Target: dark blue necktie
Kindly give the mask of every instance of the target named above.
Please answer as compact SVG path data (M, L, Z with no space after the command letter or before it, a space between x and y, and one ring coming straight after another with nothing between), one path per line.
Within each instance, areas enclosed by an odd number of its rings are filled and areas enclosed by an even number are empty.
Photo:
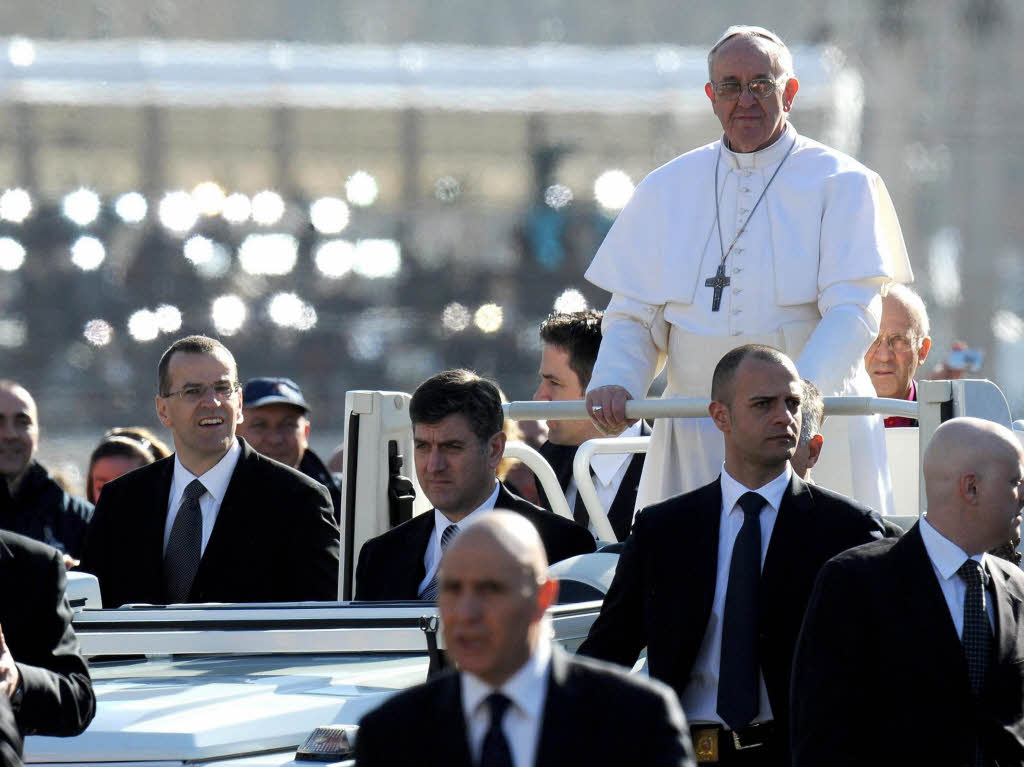
M496 692L489 695L485 702L489 705L491 715L489 728L485 735L482 747L479 767L514 767L513 761L508 741L501 727L503 716L512 701L504 695Z
M765 504L763 497L753 492L747 492L737 501L744 513L744 521L735 541L732 553L723 619L717 707L717 711L730 729L737 730L749 724L759 713L758 623L760 618L761 536L759 515Z
M962 642L968 669L968 673L972 691L977 697L980 693L990 661L993 643L992 631L984 604L984 589L985 575L979 562L968 558L956 573L966 583L963 617L963 627ZM974 766L979 767L984 764L980 741L976 739L975 745Z
M184 490L181 502L174 520L165 553L164 570L168 603L187 602L201 558L202 548L202 515L199 503L201 496L206 493L206 489L198 479L194 479Z

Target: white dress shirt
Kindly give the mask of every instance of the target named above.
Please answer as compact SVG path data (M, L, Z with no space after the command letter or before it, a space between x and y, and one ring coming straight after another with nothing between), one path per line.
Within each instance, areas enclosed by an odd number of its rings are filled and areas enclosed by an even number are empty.
M447 527L453 524L462 524L468 521L469 517L480 512L492 510L495 505L500 486L495 479L495 486L490 496L477 508L457 523L451 522L442 511L435 508L432 513L434 514L434 528L424 554L425 577L418 586L417 593L422 593L426 587L430 583L440 564L442 552L440 543L442 534Z
M606 513L611 509L634 454L630 453L597 453L592 457L591 465L595 487L599 499ZM575 478L571 477L565 491L566 499L570 509L574 508L578 492ZM618 437L641 437L641 422L637 421L622 432ZM588 524L588 530L597 538L596 530L592 522Z
M546 698L551 660L551 647L548 639L541 639L536 649L524 665L500 687L495 688L469 673L460 673L463 712L466 721L471 753L474 764L479 762L485 736L490 726L490 708L485 702L490 693L499 692L511 700L502 720L502 730L508 742L515 767L530 767L534 765Z
M237 440L233 440L230 448L222 459L201 476L197 477L182 465L176 454L174 460L174 469L168 503L168 512L164 529L163 546L165 552L172 528L186 488L192 481L198 478L206 489L206 493L198 499L202 516L202 530L201 553L204 553L228 486L241 454L241 448Z
M721 473L722 501L716 581L711 613L690 680L683 692L681 701L689 722L712 722L725 724L717 712L717 695L721 650L722 626L733 548L744 519L743 510L738 504L740 497L751 490L730 476L723 465ZM787 462L784 471L777 477L761 487L753 490L765 498L766 504L759 516L761 535L761 567L764 562L782 499L792 475L791 465ZM773 718L762 672L759 672L759 687L760 709L753 722L769 721Z
M940 587L950 612L958 637L962 638L964 605L967 585L956 573L968 558L967 554L961 548L938 532L928 521L926 515L921 517L919 527L924 544ZM995 632L995 621L994 608L987 591L983 589L982 596L991 627ZM970 558L980 563L984 572L989 572L986 560L987 555L983 553Z

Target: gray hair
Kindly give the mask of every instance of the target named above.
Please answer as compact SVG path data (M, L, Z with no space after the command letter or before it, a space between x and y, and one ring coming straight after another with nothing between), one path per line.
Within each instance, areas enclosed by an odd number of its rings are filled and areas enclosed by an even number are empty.
M907 286L900 283L894 283L889 286L886 297L890 297L901 304L909 314L913 325L913 329L918 337L917 342L930 336L930 323L925 304L920 295Z
M824 404L821 392L815 384L807 379L802 379L802 396L800 408L801 420L801 428L798 441L799 445L806 444L819 433L824 419Z
M707 58L709 79L710 81L713 60L719 49L729 40L735 37L742 37L747 39L767 54L772 62L774 74L778 79L787 80L795 76L792 54L780 37L773 32L763 27L744 25L735 25L728 27L710 50Z

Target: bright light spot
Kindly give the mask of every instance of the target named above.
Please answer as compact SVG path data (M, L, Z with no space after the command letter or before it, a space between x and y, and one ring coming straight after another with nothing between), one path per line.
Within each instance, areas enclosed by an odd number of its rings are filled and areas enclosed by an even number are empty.
M343 277L352 269L355 262L355 246L349 241L338 239L325 242L318 246L315 253L315 261L317 268L324 276L337 279Z
M562 208L569 204L573 199L573 193L570 188L562 184L555 184L545 189L544 199L546 204L550 207L557 210Z
M370 173L360 170L352 174L345 183L346 197L350 203L359 207L367 207L373 204L376 200L379 192L376 180Z
M344 230L349 223L350 213L348 205L341 199L333 197L323 197L313 202L310 207L310 215L311 223L317 231L323 234L336 234Z
M581 292L575 289L568 289L558 296L554 304L554 310L559 313L569 313L586 311L588 307L586 299Z
M0 320L0 346L8 348L15 348L24 345L27 339L27 325L22 319L4 318Z
M366 239L356 242L353 268L356 274L369 278L387 278L394 277L401 268L401 256L399 244L393 240L381 239Z
M599 204L607 210L620 210L627 204L634 191L634 184L628 175L623 170L610 170L601 174L594 183L594 195Z
M25 68L30 66L34 63L36 55L34 44L28 39L21 37L16 37L11 40L8 46L8 57L9 61L14 67L21 68Z
M158 337L160 330L158 319L155 312L145 309L140 309L132 314L129 318L128 323L128 331L134 340L141 342L150 342Z
M161 332L168 333L176 332L181 328L182 322L182 313L178 308L172 305L164 304L157 307L154 313L156 318L157 323Z
M279 293L272 298L268 307L268 313L272 321L279 326L292 328L303 331L310 330L316 325L317 317L315 309L293 293Z
M932 294L939 305L949 307L957 305L962 301L962 290L960 274L961 237L958 229L954 227L943 227L931 239L929 250L929 274L931 278Z
M199 184L193 189L192 194L193 199L198 210L202 214L208 216L214 216L219 214L222 210L225 199L225 192L219 185L211 181L207 181Z
M456 302L452 302L445 307L442 313L442 325L445 330L454 333L463 332L469 325L472 318L469 310L463 305Z
M32 209L32 202L29 194L25 189L16 188L6 190L0 197L0 219L20 224L28 217Z
M183 251L185 258L195 265L206 263L212 258L213 254L214 241L206 237L199 235L191 236L184 244Z
M1007 310L1000 310L993 316L991 324L993 333L999 340L1009 343L1015 343L1024 338L1024 319L1012 312Z
M165 194L159 205L159 218L164 227L173 232L183 234L192 229L198 218L199 212L192 195L184 191L176 191Z
M83 334L87 342L93 346L106 346L113 340L113 328L107 321L100 319L93 319L86 323Z
M145 219L148 211L148 204L145 197L141 193L135 192L129 192L120 196L116 202L115 207L115 211L122 220L127 223L140 223Z
M248 220L251 214L251 202L246 194L234 193L224 199L222 206L221 213L224 219L231 223L238 224L243 223Z
M282 233L272 234L253 234L246 237L239 248L239 260L243 269L251 275L284 275L291 272L297 261L298 242L293 236Z
M264 226L270 226L275 224L284 216L285 203L279 194L269 190L265 190L258 193L252 198L251 207L251 215L254 222Z
M243 301L237 295L224 295L214 300L211 312L211 317L217 331L225 335L233 335L241 329L247 319L247 309Z
M78 267L84 271L91 271L96 269L103 263L106 254L103 243L97 238L90 236L82 236L71 245L71 260Z
M479 307L474 315L474 323L483 333L493 333L499 330L503 323L503 310L499 305L492 303L488 303Z
M453 202L461 196L462 190L461 185L457 179L449 175L438 178L435 182L434 187L435 197L442 202L448 203Z
M100 210L100 197L93 191L86 188L80 188L65 197L63 203L63 212L65 216L80 226L88 226L98 217Z
M7 272L13 272L18 270L24 263L26 252L23 246L17 241L8 237L2 237L0 240L0 270Z
M218 278L227 274L231 266L231 256L225 246L220 243L200 235L196 235L185 241L183 248L184 255L196 268L200 276L209 279Z

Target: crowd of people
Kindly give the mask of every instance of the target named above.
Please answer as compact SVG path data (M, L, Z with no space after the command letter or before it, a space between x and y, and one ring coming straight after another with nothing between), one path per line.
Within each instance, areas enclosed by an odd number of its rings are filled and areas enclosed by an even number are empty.
M554 420L528 433L557 476L573 519L552 513L549 496L530 474L502 461L508 434L499 385L466 369L445 370L420 383L409 404L416 476L431 509L367 541L357 555L355 599L437 601L452 669L395 696L363 719L356 744L358 763L521 767L547 763L693 765L1024 765L1024 572L990 552L1011 557L1024 500L1024 448L1010 429L987 421L955 417L938 428L922 459L928 513L906 532L886 518L893 511L884 429L916 426L909 418L824 417L822 395L868 394L915 401L917 372L932 348L926 305L906 284L912 277L896 214L880 177L854 160L798 134L786 119L799 88L788 49L771 31L734 26L710 49L707 92L724 138L676 159L643 181L600 248L586 276L613 295L606 311L551 315L542 327L536 400L585 400L590 420ZM284 377L241 380L232 352L216 339L189 335L169 345L157 364L156 414L173 439L173 451L144 429L111 429L89 459L88 500L70 497L35 459L40 423L32 395L13 381L0 381L0 526L19 533L0 536L0 567L34 565L42 595L29 607L25 591L0 624L0 742L12 713L19 731L72 734L88 724L93 704L64 599L46 638L33 639L33 611L62 593L65 566L97 575L104 604L334 600L338 597L340 490L337 476L309 448L310 410L297 383ZM590 471L616 540L619 562L599 615L575 658L551 645L545 613L559 591L546 566L605 546L571 473L578 446L601 434L652 436L648 456L596 455ZM629 422L625 407L668 365L667 395L711 397L707 418ZM848 442L855 475L853 498L813 483L813 471L833 438ZM628 675L644 649L650 680ZM914 652L886 652L895 638Z

